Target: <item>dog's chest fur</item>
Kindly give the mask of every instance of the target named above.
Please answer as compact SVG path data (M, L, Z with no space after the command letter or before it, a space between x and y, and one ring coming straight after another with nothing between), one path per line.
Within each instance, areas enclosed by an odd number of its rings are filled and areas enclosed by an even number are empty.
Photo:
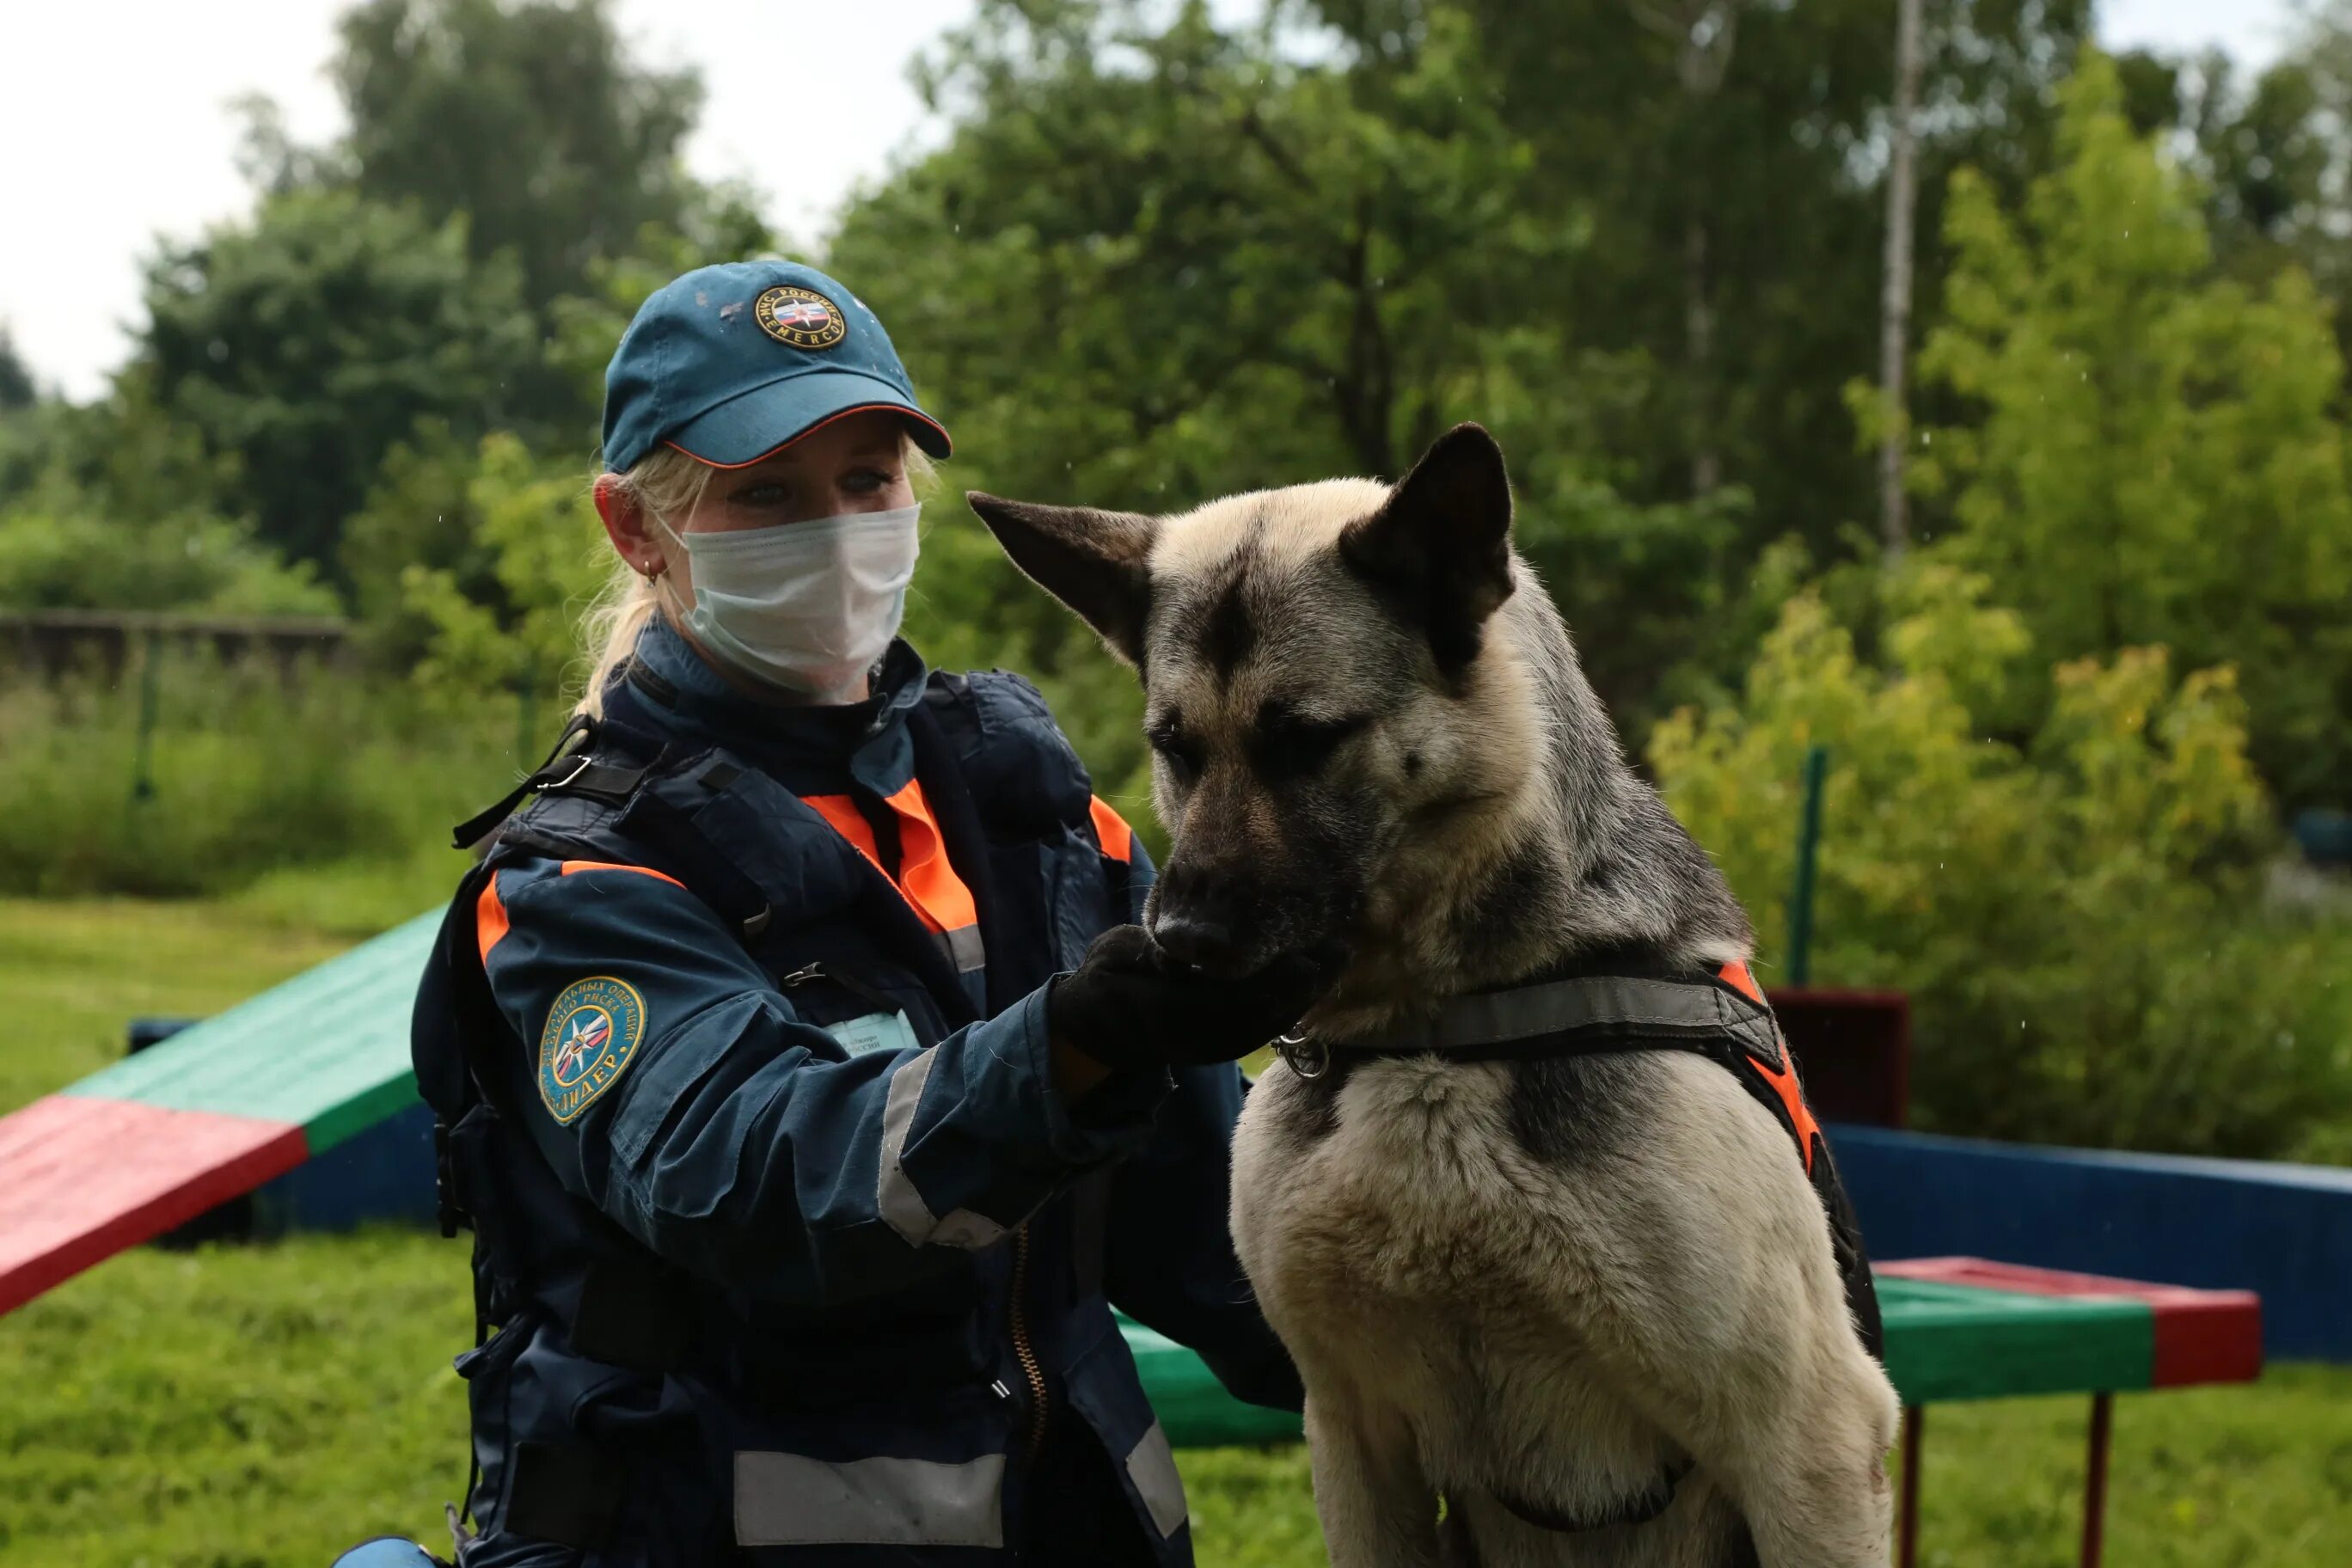
M1794 1162L1727 1073L1693 1058L1630 1055L1475 1066L1416 1058L1360 1064L1336 1090L1274 1068L1253 1090L1235 1140L1233 1224L1238 1252L1269 1320L1298 1358L1313 1398L1346 1399L1409 1426L1421 1467L1433 1486L1458 1498L1498 1491L1569 1516L1601 1516L1640 1495L1683 1456L1643 1412L1639 1390L1679 1382L1656 1363L1656 1324L1675 1320L1717 1354L1748 1328L1709 1309L1727 1300L1708 1277L1758 1238L1729 1234L1756 1216L1754 1199L1715 1209L1723 1186L1787 1184ZM1667 1519L1641 1529L1643 1563L1713 1565L1729 1561L1739 1522L1702 1476L1690 1477ZM1479 1521L1490 1552L1518 1539L1529 1563L1613 1563L1628 1531L1548 1535L1505 1518Z

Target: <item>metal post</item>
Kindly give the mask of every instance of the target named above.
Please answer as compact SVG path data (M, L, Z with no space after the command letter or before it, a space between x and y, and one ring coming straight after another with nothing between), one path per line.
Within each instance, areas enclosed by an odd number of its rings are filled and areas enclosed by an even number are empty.
M134 775L131 793L133 803L150 800L156 794L153 779L153 743L160 715L160 684L161 645L159 636L152 628L143 640L139 714L134 743Z
M2104 1545L2104 1521L2111 1432L2112 1394L2105 1391L2094 1394L2090 1422L2081 1558L2082 1568L2100 1568Z
M1789 916L1790 947L1789 973L1791 984L1803 985L1809 983L1816 861L1820 838L1822 805L1828 753L1824 745L1811 745L1805 757L1802 813Z
M1913 289L1916 104L1921 69L1921 0L1897 0L1897 30L1895 86L1890 115L1890 156L1881 322L1881 394L1884 426L1879 457L1882 534L1886 563L1893 564L1906 550L1909 534L1903 461L1906 436L1906 365Z
M1918 1529L1918 1496L1922 1432L1924 1426L1925 1406L1906 1406L1903 1412L1901 1439L1903 1472L1899 1503L1898 1568L1915 1568Z

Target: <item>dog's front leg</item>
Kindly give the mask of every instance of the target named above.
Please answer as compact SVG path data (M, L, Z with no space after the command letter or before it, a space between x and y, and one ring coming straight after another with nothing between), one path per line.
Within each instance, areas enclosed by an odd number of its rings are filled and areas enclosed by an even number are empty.
M1331 1568L1439 1568L1435 1493L1420 1467L1410 1430L1395 1413L1322 1397L1310 1391L1305 1414L1315 1497Z
M1884 1460L1894 1435L1895 1400L1883 1374L1856 1344L1840 1343L1821 1359L1824 1368L1814 1380L1790 1392L1790 1415L1728 1467L1763 1568L1884 1568L1890 1559L1893 1499Z

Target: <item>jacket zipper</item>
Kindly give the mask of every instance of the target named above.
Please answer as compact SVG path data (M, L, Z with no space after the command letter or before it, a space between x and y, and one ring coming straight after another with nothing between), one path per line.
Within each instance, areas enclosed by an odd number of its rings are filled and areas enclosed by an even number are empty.
M1025 1289L1030 1251L1030 1234L1025 1221L1015 1231L1012 1291L1011 1331L1013 1349L1031 1394L1031 1406L1026 1426L1025 1457L1034 1460L1040 1449L1047 1423L1047 1389L1042 1367L1030 1339L1025 1303Z

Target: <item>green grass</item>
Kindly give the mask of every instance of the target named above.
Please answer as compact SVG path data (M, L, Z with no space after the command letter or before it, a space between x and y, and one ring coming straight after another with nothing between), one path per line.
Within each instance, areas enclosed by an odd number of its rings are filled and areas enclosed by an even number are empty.
M464 1247L434 1237L386 1232L178 1255L144 1248L108 1262L0 1322L0 1560L14 1568L220 1568L247 1564L318 1564L368 1533L398 1532L441 1543L440 1506L464 1481L463 1399L449 1361L470 1335ZM280 874L223 903L0 900L0 991L18 1000L9 1047L0 1051L0 1110L115 1059L130 1016L213 1011L430 903L455 876L445 860L421 857L416 867ZM2117 1402L2108 1563L2137 1568L2336 1568L2352 1559L2352 1369L2287 1365L2256 1385L2123 1396ZM2075 1560L2086 1400L2058 1398L1934 1407L1926 1447L1924 1563L1940 1568L2058 1568ZM1205 1568L1307 1568L1323 1562L1300 1450L1182 1453Z
M462 856L431 847L404 863L357 862L268 873L225 900L173 901L121 899L39 900L0 898L0 988L17 1024L0 1050L0 1112L5 1112L121 1059L130 1019L142 1016L201 1016L224 1009L448 898L464 868Z

